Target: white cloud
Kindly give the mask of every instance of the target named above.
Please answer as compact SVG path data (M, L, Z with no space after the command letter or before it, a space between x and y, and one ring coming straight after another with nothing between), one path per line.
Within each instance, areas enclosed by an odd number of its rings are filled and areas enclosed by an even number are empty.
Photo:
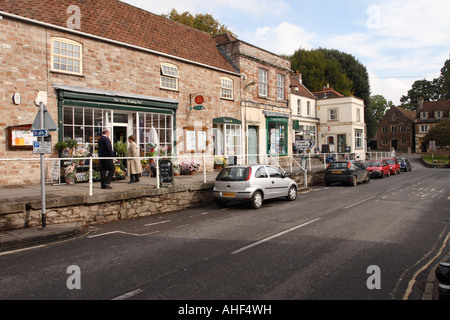
M297 50L301 48L306 49L312 49L311 40L315 38L315 33L309 33L304 29L296 25L287 22L283 22L277 26L273 27L266 26L258 28L254 31L247 32L240 37L241 39L268 51L278 54L292 54Z

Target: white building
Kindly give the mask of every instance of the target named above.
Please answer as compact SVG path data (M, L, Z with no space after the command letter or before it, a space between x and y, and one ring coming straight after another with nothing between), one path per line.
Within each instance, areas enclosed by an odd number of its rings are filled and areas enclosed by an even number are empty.
M318 143L322 146L321 151L324 152L328 148L330 153L349 154L347 155L355 154L355 159L365 161L366 155L366 127L364 119L364 100L353 96L345 97L332 88L326 87L323 91L313 93L317 99L317 116L319 119Z
M292 132L293 142L301 140L312 140L314 144L311 151L319 147L317 136L318 132L319 119L317 115L316 102L317 98L303 85L301 74L297 72L297 73L291 76L291 97L292 119Z

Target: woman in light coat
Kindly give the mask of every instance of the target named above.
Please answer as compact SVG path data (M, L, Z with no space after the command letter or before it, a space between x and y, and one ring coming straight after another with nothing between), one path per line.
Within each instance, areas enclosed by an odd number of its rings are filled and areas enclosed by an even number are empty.
M140 182L139 176L143 171L140 159L127 159L127 165L128 171L130 178L130 183ZM129 136L128 138L129 146L127 152L127 157L139 157L139 150L137 144L136 144L134 136Z

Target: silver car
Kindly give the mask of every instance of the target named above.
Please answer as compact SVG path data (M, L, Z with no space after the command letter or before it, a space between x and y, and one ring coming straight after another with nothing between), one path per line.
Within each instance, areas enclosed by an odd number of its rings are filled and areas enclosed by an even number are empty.
M250 202L251 206L256 209L260 208L264 200L281 197L285 197L292 202L297 199L297 183L293 180L289 178L283 173L275 167L268 165L249 165L247 166L230 166L222 169L216 178L213 192L217 204L222 207L226 205L227 201L245 201Z

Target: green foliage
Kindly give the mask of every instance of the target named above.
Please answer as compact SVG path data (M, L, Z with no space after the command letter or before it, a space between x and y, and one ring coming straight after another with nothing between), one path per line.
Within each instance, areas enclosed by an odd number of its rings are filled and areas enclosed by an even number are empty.
M376 133L378 123L385 113L388 107L394 106L393 102L391 101L388 102L384 96L380 95L375 95L370 97L366 103L365 114L367 127L367 131L368 139L370 140L374 138Z
M428 144L430 140L431 141L435 141L437 146L444 147L450 146L450 120L446 120L437 125L430 129L430 130L424 138L424 142Z
M406 96L402 96L400 100L403 107L407 109L413 110L417 110L419 98L423 98L425 102L426 101L431 101L446 100L450 99L450 60L447 60L442 68L440 77L435 79L431 81L424 79L415 81Z
M188 12L179 13L174 8L170 13L161 15L171 20L176 21L189 26L196 29L209 33L213 37L222 34L227 33L235 37L237 37L224 25L223 25L218 21L210 14L197 14L194 16Z

